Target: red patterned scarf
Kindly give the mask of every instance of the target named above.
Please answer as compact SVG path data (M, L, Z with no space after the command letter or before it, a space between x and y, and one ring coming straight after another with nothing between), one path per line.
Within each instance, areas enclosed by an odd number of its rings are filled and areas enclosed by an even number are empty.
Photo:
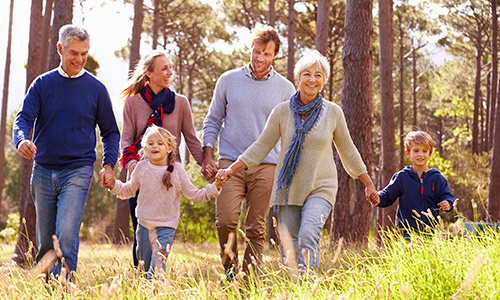
M147 84L140 92L143 99L150 107L153 111L150 116L145 127L135 142L131 145L125 148L124 148L122 156L120 159L120 169L123 170L129 161L133 159L139 161L140 159L138 153L141 148L141 140L146 130L153 124L161 127L163 122L163 113L169 114L172 113L175 107L175 92L169 89L162 89L158 95L155 94Z

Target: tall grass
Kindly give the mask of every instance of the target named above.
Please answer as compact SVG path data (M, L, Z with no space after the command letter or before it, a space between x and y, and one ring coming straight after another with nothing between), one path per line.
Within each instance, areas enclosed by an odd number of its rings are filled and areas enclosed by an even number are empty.
M42 277L36 277L32 271L20 269L8 261L13 250L11 245L0 245L0 298L5 299L219 299L500 299L500 235L489 230L479 236L465 237L461 235L446 236L437 234L429 237L414 236L410 244L393 232L387 232L377 244L375 240L364 246L347 246L340 244L330 248L323 243L319 275L294 283L291 272L281 262L279 253L274 250L266 250L259 277L250 276L249 280L236 280L231 283L224 282L218 251L218 246L214 244L185 244L176 242L168 259L166 274L148 281L131 266L131 250L129 246L119 247L108 245L82 244L80 251L77 279L71 284L64 285L56 280L46 284Z

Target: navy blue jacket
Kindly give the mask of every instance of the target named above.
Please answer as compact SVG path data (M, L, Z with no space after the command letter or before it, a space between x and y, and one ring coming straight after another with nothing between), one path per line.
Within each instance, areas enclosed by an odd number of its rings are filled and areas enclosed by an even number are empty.
M448 201L452 211L455 198L451 192L447 181L443 175L437 170L431 168L429 171L422 174L422 182L415 171L413 171L411 165L394 174L389 184L381 191L379 191L380 201L379 207L387 207L393 204L399 197L399 205L397 211L397 216L396 225L400 228L422 228L422 224L419 220L432 227L436 224L421 212L426 212L429 208L436 219L439 214L439 208L438 204L444 200ZM415 214L413 210L418 213L420 217Z
M96 78L88 72L77 78L66 78L59 74L58 70L54 69L35 78L26 95L21 109L14 120L13 137L16 147L21 140L28 139L31 129L34 128L33 135L33 141L37 147L37 152L35 158L36 163L50 169L60 170L93 165L96 159L96 125L98 126L103 143L104 153L103 163L115 164L118 156L120 134L112 108L110 97L104 85Z

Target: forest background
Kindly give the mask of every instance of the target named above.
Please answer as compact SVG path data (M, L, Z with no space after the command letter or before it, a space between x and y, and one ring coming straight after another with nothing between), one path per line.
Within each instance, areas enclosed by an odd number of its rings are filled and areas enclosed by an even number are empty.
M109 39L95 42L91 31L91 58L86 68L97 75L108 74L110 82L103 81L110 89L117 118L121 120L121 104L116 94L125 86L127 74L141 55L152 49L165 49L173 60L176 72L172 88L190 98L196 129L200 129L210 103L216 80L224 71L241 66L249 61L248 32L258 23L270 24L279 30L283 43L282 50L275 62L275 69L293 82L293 65L306 51L316 48L328 57L332 74L323 91L324 97L342 106L353 138L379 190L386 185L393 173L407 164L400 141L408 131L415 129L427 130L437 142L429 165L439 170L449 179L452 191L459 200L455 212L442 215L454 231L460 222L473 220L498 221L500 213L500 195L495 189L500 185L499 164L500 130L495 130L499 114L498 96L497 1L448 1L430 0L396 1L381 0L377 2L352 0L284 1L231 0L214 2L195 0L156 0L150 1L32 0L28 6L26 1L4 1L1 6L25 4L31 10L28 19L2 18L4 24L30 24L29 34L15 32L0 47L6 50L2 111L0 129L0 181L2 191L0 202L0 235L2 239L17 240L16 253L23 254L34 237L34 211L29 192L30 162L19 158L11 139L13 117L20 104L10 109L37 75L58 65L54 36L60 26L72 22L102 31ZM332 240L343 237L352 242L365 242L370 231L391 226L396 206L386 209L371 209L363 199L361 185L349 179L338 161L340 190L328 229ZM98 175L94 179L87 202L81 235L85 241L126 243L130 235L127 203L114 197L98 184ZM183 199L177 239L196 242L215 239L215 203L199 205ZM21 39L28 49L25 60L25 84L19 79L9 87L10 67L11 44ZM192 178L200 188L206 183L188 154L183 158ZM91 20L85 16L111 8L120 12L120 22L115 22L110 13ZM125 32L129 39L120 44L110 42ZM99 144L95 173L100 170L102 149ZM98 56L105 49L113 48L113 56ZM358 15L351 9L360 2L364 8ZM122 60L115 66L106 64L112 60Z

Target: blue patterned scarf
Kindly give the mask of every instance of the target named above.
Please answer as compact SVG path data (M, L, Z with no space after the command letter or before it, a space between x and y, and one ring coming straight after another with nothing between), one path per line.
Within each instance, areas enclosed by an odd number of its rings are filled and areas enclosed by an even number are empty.
M301 159L301 153L303 148L303 144L306 134L310 132L316 124L323 109L323 98L319 92L315 99L306 105L303 105L300 99L300 91L299 91L290 98L290 108L294 116L295 132L290 145L285 156L284 161L277 180L277 184L276 193L277 197L275 202L275 206L279 205L283 196L285 201L285 206L287 206L289 189ZM306 120L302 121L301 115L307 114Z

